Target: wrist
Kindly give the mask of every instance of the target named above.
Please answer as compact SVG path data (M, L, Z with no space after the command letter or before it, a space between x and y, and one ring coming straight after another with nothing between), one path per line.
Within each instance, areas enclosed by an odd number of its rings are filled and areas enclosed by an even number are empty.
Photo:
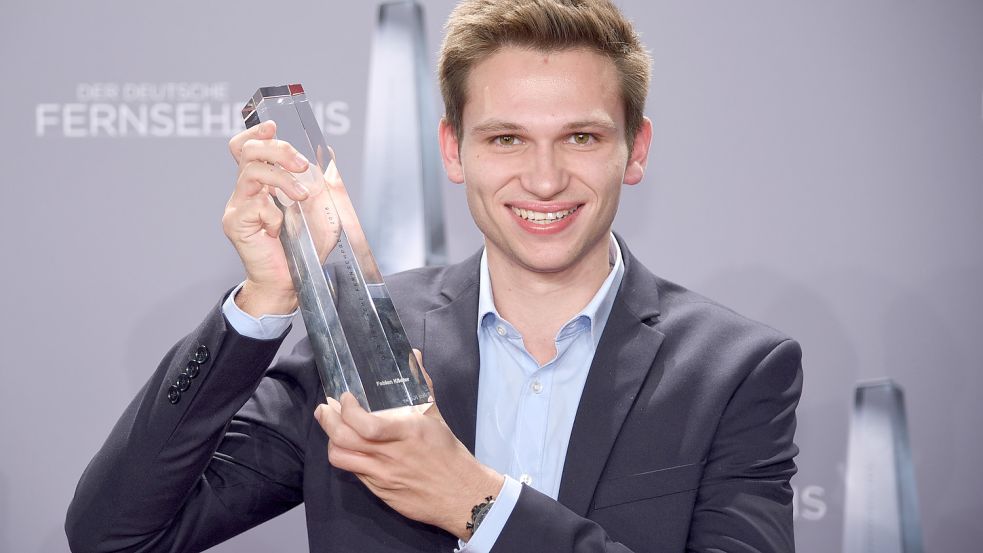
M296 310L298 305L297 296L294 290L272 289L265 287L247 279L234 298L235 304L244 312L253 317L258 318L264 315L284 315L292 313Z
M474 486L470 487L467 493L461 494L461 500L456 508L454 518L450 528L445 528L462 541L468 541L477 529L491 505L498 496L504 484L505 478L490 468L482 465L480 475L476 478Z

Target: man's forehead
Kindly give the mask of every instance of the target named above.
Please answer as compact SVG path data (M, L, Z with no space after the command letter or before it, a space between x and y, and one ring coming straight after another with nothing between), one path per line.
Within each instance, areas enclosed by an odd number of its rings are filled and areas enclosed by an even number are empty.
M553 126L560 125L571 128L591 125L597 127L616 127L624 117L616 66L609 58L586 48L576 48L548 51L514 47L506 47L476 64L468 76L465 97L463 126L488 130L520 130L528 124L549 121Z

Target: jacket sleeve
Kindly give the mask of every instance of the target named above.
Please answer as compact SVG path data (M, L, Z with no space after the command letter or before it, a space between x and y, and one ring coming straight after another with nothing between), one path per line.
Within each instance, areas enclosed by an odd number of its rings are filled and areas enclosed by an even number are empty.
M282 340L255 340L235 333L216 306L200 326L172 348L116 424L109 437L83 473L66 516L66 532L73 552L100 552L201 551L298 505L302 501L303 439L312 419L302 387L287 369L268 369Z
M799 450L792 441L796 425L795 412L802 386L801 351L796 341L786 340L773 347L736 388L724 410L712 442L697 494L686 547L689 552L714 553L788 553L794 551L792 520L792 491L789 481L796 471L793 459ZM629 548L615 541L595 521L581 517L549 497L524 485L519 499L492 552L558 551L627 553ZM659 536L652 535L653 550L663 550L657 545Z
M793 494L789 481L796 471L794 460L799 448L792 442L796 426L795 410L801 394L802 384L801 349L796 341L786 340L773 349L736 390L724 413L711 448L698 494L687 546L688 551L708 552L723 551L738 553L794 553L793 524Z

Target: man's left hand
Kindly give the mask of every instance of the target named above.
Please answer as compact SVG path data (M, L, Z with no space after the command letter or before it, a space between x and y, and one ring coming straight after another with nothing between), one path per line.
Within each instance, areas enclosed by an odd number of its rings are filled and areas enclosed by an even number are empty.
M362 408L352 394L344 393L339 402L329 398L327 405L319 405L315 412L315 417L329 437L328 458L333 466L353 473L378 497L398 512L409 518L440 527L464 541L471 537L465 525L471 520L471 508L489 496L497 496L504 482L504 477L488 467L482 465L454 435L443 419L435 402L425 412L371 413Z

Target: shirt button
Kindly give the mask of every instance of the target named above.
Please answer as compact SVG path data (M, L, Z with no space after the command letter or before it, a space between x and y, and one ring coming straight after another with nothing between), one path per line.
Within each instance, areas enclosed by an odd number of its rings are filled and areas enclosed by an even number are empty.
M501 336L505 336L507 333L506 329L502 325L498 325L496 329L497 333Z
M538 394L542 393L543 386L538 380L531 383L530 389L531 389L533 393Z
M526 474L522 474L519 479L520 483L528 486L532 484L532 479L530 475Z

